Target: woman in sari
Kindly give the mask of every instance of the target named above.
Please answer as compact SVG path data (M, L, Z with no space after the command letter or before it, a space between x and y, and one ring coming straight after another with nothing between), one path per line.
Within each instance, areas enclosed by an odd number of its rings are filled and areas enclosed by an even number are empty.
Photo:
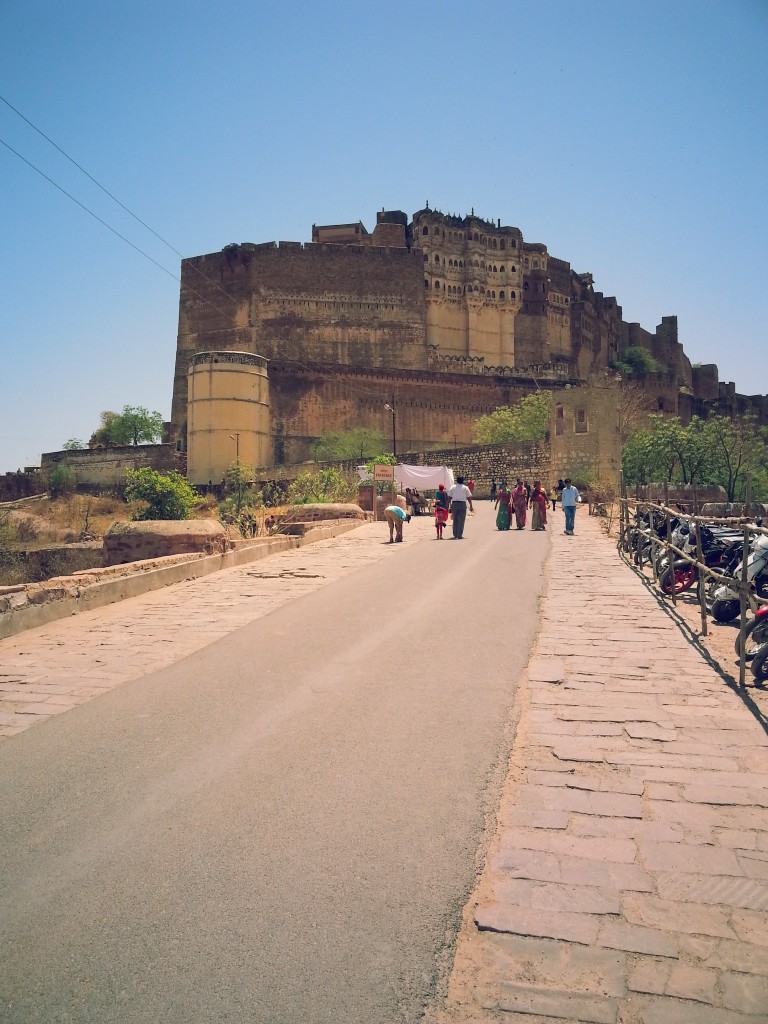
M441 483L435 497L434 507L435 515L435 523L437 539L442 539L443 526L447 523L449 512L449 498L444 485Z
M518 477L515 487L512 492L511 499L515 515L516 528L521 531L526 526L528 493L522 481Z
M546 493L542 487L540 481L534 481L533 491L531 496L532 508L532 530L544 530L547 520L547 513L548 501Z
M510 507L511 497L510 493L504 481L503 480L498 491L497 498L494 507L497 511L496 522L497 529L501 531L509 531L511 523L511 511Z

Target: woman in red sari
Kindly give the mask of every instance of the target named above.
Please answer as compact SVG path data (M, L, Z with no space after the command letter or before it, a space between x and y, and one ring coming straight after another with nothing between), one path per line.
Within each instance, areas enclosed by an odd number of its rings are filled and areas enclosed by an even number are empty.
M515 487L512 492L512 504L515 516L516 524L516 528L520 530L524 529L527 517L527 510L528 492L521 480L518 477Z
M531 496L532 508L532 530L544 530L547 520L547 513L548 501L547 496L539 481L534 481L533 491Z
M435 515L435 523L437 539L442 539L443 529L448 520L449 511L448 510L449 500L447 492L444 485L441 483L435 497L434 507Z

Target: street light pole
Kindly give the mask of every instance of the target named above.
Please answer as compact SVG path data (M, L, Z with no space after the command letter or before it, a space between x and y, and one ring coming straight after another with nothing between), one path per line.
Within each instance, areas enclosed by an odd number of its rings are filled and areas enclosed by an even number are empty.
M237 513L240 514L242 501L242 483L240 470L239 453L239 442L240 432L228 436L236 442L236 462L237 484Z
M391 412L392 416L392 428L393 450L393 457L397 460L396 439L396 421L395 398L394 394L391 399L391 403L385 403L385 408Z

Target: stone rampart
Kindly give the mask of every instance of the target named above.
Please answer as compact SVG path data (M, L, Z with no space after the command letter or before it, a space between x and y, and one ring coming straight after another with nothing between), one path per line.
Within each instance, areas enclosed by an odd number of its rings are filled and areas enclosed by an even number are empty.
M107 566L148 559L192 553L216 554L225 552L229 545L226 531L220 522L212 520L194 520L172 521L147 520L114 523L104 537L104 559Z
M184 475L186 471L186 456L176 451L175 446L168 444L145 445L74 450L43 453L41 461L41 471L46 476L56 465L66 465L74 471L79 489L122 489L125 485L126 470L136 470L147 467L165 473L175 469Z

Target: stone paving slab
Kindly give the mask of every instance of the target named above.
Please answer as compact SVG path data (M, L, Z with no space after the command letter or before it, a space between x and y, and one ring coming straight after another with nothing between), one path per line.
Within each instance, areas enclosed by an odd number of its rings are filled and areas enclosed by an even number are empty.
M171 664L208 645L287 602L315 590L387 555L389 546L383 543L382 523L367 523L347 534L271 555L268 560L227 569L38 627L0 641L0 741L117 686Z
M622 1024L767 1024L768 1004L768 737L746 703L694 648L645 587L620 560L597 520L580 513L574 538L554 532L538 641L519 698L520 718L494 844L465 913L445 1006L428 1012L424 1024L595 1022Z

